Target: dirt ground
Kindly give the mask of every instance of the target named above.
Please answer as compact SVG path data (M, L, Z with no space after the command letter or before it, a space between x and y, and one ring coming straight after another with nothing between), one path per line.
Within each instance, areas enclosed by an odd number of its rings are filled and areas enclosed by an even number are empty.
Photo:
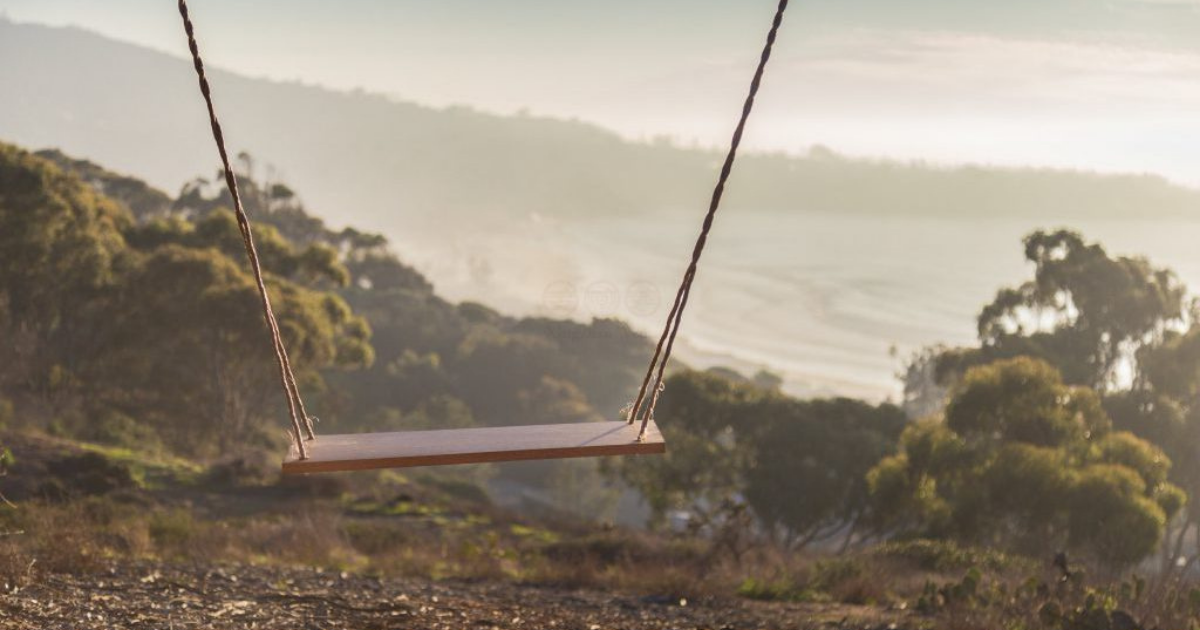
M5 585L0 600L0 627L9 630L157 629L270 629L309 630L346 628L355 630L509 628L580 630L653 629L852 629L877 630L918 627L918 620L901 612L831 604L777 604L728 599L683 602L674 598L635 598L597 592L499 583L435 582L411 579L383 579L317 570L252 567L192 567L129 563L113 565L107 571L91 575L41 575L21 589Z

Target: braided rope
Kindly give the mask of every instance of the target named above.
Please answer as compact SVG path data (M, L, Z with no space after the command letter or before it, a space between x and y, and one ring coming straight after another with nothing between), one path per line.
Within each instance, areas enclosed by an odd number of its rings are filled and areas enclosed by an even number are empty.
M697 268L722 199L726 185L731 173L747 122L752 111L758 91L789 1L780 0L744 104L743 109L717 182L688 266L641 386L635 401L629 409L626 422L633 425L641 409L641 425L638 437L639 441L644 439L646 431L663 388L664 373L687 305Z
M737 153L789 0L780 0L734 134L689 263L635 401L628 410L627 423L634 424L641 410L641 424L638 440L643 439L660 396L665 372L689 298L699 263L735 161ZM267 292L249 221L243 208L235 176L228 157L220 124L218 120L185 0L178 0L179 11L182 17L201 91L207 106L213 135L222 161L224 176L235 206L235 212L245 248L254 273L266 321L271 335L275 353L292 420L293 434L301 459L307 459L304 437L315 438L312 422L304 407L286 349Z
M274 352L291 417L293 437L300 459L308 459L304 438L315 439L312 423L304 407L284 342L271 303L253 236L251 225L243 207L236 177L232 169L225 144L222 128L216 113L209 85L189 14L186 0L178 0L179 12L183 21L194 66L198 77L199 87L206 104L213 136L221 159L225 181L231 195L238 224L246 253L253 271L265 320L271 336Z

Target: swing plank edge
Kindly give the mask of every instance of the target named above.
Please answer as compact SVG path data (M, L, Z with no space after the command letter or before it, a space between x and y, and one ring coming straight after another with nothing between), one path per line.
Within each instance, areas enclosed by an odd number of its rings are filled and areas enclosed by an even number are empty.
M400 432L324 435L307 442L308 459L300 460L294 444L282 465L283 474L332 472L392 468L584 457L658 454L665 453L665 443L657 426L652 422L648 425L645 440L637 441L639 424L629 425L623 421Z

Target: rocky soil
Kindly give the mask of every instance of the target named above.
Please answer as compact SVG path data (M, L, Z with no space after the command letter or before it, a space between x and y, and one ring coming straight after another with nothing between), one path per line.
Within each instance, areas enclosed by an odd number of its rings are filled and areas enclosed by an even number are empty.
M510 628L581 630L636 629L879 629L916 627L918 620L901 612L831 604L773 604L730 599L690 601L664 597L638 598L598 592L500 583L438 582L410 579L382 579L328 571L237 566L205 567L125 563L91 575L39 575L24 587L7 586L0 598L0 627L13 630L217 629L238 628L308 630L347 628L356 630Z

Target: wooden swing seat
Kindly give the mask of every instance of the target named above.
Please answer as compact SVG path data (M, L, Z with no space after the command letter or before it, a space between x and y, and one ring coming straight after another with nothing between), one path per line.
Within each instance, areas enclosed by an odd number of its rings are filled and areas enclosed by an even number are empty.
M665 453L665 443L657 426L652 421L648 424L644 440L637 441L640 422L632 425L622 421L561 424L331 435L321 435L307 442L308 458L301 460L294 444L282 466L284 474L318 473L375 469L586 457L655 454Z

